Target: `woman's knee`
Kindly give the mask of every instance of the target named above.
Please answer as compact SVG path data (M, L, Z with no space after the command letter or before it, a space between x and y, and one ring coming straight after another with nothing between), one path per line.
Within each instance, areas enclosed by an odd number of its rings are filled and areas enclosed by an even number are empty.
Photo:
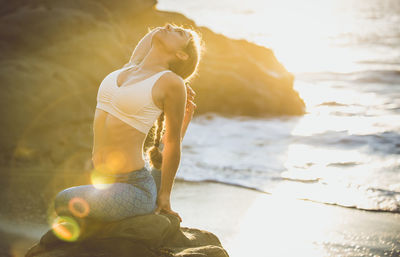
M80 194L81 189L80 185L76 187L72 187L62 190L58 192L54 200L54 207L55 211L59 214L71 214L71 211L69 210L70 206L70 202L72 198Z
M54 200L54 208L57 214L65 214L69 212L68 210L68 206L69 198L65 188L63 191L58 192Z

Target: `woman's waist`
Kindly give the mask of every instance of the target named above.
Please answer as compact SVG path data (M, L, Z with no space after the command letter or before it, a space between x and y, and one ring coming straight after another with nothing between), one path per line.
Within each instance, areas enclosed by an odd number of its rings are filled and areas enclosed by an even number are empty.
M93 167L97 169L101 170L105 173L119 174L124 173L129 173L132 171L141 169L145 164L145 162L142 150L135 149L131 148L111 147L104 147L96 151L93 151L92 155Z
M99 172L98 174L102 179L105 183L133 183L138 181L141 179L151 176L150 172L146 166L144 166L141 168L132 170L128 172L118 173L103 172Z

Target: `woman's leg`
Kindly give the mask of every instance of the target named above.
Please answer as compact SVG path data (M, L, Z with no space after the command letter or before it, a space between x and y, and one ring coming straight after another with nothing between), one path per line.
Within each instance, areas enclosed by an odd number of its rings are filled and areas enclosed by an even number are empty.
M102 189L97 188L92 185L84 185L68 188L58 193L55 199L55 208L58 215L73 215L79 218L91 218L109 221L113 221L123 219L127 217L152 213L156 207L157 189L153 179L148 170L145 171L127 183L117 183L109 184L109 187Z

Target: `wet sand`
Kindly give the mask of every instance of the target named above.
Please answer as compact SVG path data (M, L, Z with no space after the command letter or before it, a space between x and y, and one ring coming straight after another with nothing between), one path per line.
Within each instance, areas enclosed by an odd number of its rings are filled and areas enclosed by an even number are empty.
M190 183L175 183L173 197L172 208L179 213L183 220L181 226L195 227L213 232L218 236L231 257L258 256L302 256L306 257L319 256L400 256L400 214L376 212L372 212L301 200L291 199L261 193L253 190L216 183Z

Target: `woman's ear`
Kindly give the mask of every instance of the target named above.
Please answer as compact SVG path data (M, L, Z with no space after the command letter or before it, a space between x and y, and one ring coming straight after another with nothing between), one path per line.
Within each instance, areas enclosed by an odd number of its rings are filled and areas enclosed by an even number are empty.
M189 58L188 54L183 51L179 50L176 54L178 58L184 61L185 61Z

